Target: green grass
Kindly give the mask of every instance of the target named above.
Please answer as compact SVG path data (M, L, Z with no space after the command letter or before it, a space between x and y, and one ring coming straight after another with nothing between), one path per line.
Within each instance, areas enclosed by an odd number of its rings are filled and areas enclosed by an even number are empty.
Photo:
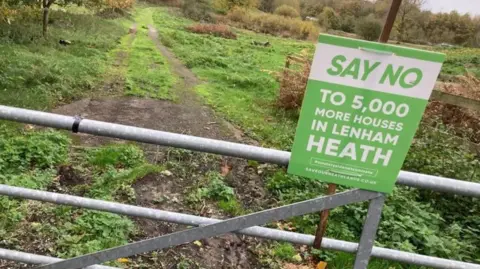
M242 206L236 197L234 189L226 184L224 181L224 177L217 172L209 171L206 175L203 181L198 186L194 188L187 198L187 201L194 205L194 206L200 202L204 199L209 199L217 202L218 208L224 212L230 215L234 216L243 214L245 212Z
M284 261L294 261L293 258L297 253L297 252L293 245L289 243L278 243L274 245L273 249L273 253L275 257Z
M154 98L168 100L176 100L174 92L170 90L177 80L176 76L172 73L169 65L166 60L158 50L155 44L148 35L147 25L153 25L152 18L152 8L145 8L137 11L135 15L135 19L137 23L137 31L136 36L129 50L129 54L128 68L126 76L126 94L134 96Z
M464 75L468 72L472 73L476 77L480 80L480 49L476 48L454 48L450 49L444 49L439 51L447 55L447 56L442 68L440 79L448 80L453 76Z
M59 188L63 191L74 192L81 189L88 197L123 202L135 201L135 193L130 186L138 179L148 174L162 171L162 167L154 166L147 163L142 150L134 145L108 146L95 149L80 150L70 158L69 149L71 142L69 138L60 132L45 131L20 133L9 133L0 135L0 167L1 173L0 184L4 184L43 190L50 188ZM6 247L11 249L38 248L50 255L67 258L126 244L135 230L133 222L127 217L114 214L30 201L24 201L3 196L0 199L0 235ZM78 185L74 187L61 186L56 168L61 165L70 166L78 177L92 180L88 185ZM30 236L43 243L39 246L31 246ZM66 182L73 179L66 177Z
M314 47L312 43L277 38L253 33L246 31L237 31L238 39L232 40L216 37L191 33L184 28L194 22L172 15L163 8L156 8L153 17L154 22L158 29L163 43L171 48L176 55L197 75L206 82L197 88L197 92L214 108L235 124L240 125L247 134L267 145L289 150L294 132L296 119L290 114L275 108L274 103L277 97L279 85L271 73L280 71L284 67L285 58L288 54L299 53L305 50L311 53ZM252 45L252 40L263 41L268 40L272 44L271 48Z
M14 22L10 25L6 24L0 24L0 104L43 110L50 109L60 102L68 102L89 94L102 79L102 75L108 67L108 57L107 52L115 47L119 38L125 34L125 19L113 20L105 20L95 16L83 14L73 14L60 11L52 11L50 16L51 22L47 41L41 37L41 20L37 17ZM60 39L72 40L72 46L63 46L58 43Z

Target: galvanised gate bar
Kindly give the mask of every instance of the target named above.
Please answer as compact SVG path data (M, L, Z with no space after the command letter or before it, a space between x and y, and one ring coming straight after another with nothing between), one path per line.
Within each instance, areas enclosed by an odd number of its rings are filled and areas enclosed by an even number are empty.
M141 253L174 246L205 238L232 232L250 236L305 245L312 245L315 236L261 227L257 226L274 221L324 210L347 204L369 200L370 204L359 243L349 242L326 238L322 242L322 248L332 250L356 253L355 269L367 268L370 256L395 261L436 268L465 268L480 269L480 265L405 252L373 246L385 198L384 194L370 191L354 190L283 206L225 220L214 219L99 200L4 185L0 185L0 195L22 198L84 208L193 226L198 227L129 244L66 260L9 250L0 249L0 258L34 264L44 264L37 268L61 269L65 268L86 268L99 269L113 268L96 264ZM165 132L129 126L12 107L0 106L0 119L8 120L102 136L218 154L282 165L288 165L290 153L282 151L217 140ZM397 183L403 185L430 190L480 198L480 184L440 177L401 171Z

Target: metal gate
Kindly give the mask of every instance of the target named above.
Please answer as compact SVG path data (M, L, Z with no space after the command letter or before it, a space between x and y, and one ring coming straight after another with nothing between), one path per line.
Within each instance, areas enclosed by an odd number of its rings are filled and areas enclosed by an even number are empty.
M0 195L22 198L90 209L192 226L197 227L81 256L66 260L9 250L0 249L0 258L34 264L45 264L38 267L47 269L90 268L104 269L113 267L95 265L101 263L150 251L171 247L201 239L221 235L230 232L256 237L305 245L312 245L315 236L266 228L259 226L270 222L333 208L339 206L369 200L368 212L364 222L362 234L359 243L324 238L321 248L357 254L353 269L367 269L370 257L375 257L389 260L435 268L480 269L480 265L405 252L373 246L385 199L385 194L357 189L287 205L225 220L220 220L185 214L141 207L56 193L9 186L0 184ZM223 141L129 126L12 107L0 106L0 119L8 120L102 136L211 153L288 166L290 156L289 152ZM401 171L396 184L436 191L480 198L480 184L441 177Z

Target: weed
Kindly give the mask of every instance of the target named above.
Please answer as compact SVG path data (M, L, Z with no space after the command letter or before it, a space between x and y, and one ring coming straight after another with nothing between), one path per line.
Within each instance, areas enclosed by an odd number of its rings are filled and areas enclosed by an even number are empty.
M205 199L209 199L218 201L218 207L226 213L233 215L241 215L244 211L241 205L238 201L235 195L234 188L227 186L222 177L218 172L208 172L205 178L205 182L203 186L195 190L187 197L187 201L193 204L197 203Z
M145 159L144 154L142 150L136 146L131 144L124 144L120 145L116 144L115 145L111 145L93 149L87 153L88 162L92 165L104 169L109 167L120 168L132 168L141 164L145 163Z
M133 231L134 227L132 221L127 218L115 214L86 210L80 213L82 214L72 222L67 222L60 228L59 233L63 235L57 242L57 253L59 257L73 257L116 246L126 244L129 236Z
M294 261L293 258L297 253L297 252L291 243L278 243L274 245L273 250L274 256L282 260L287 261Z
M230 199L232 200L220 200L218 203L218 207L223 211L228 214L232 216L236 216L243 215L245 211L240 203L235 199Z

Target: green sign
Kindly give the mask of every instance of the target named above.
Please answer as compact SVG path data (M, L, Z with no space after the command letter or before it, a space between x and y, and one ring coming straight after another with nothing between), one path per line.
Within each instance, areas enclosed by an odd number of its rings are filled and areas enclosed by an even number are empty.
M316 50L299 120L288 171L290 173L328 182L388 193L392 190L432 91L445 57L443 54L328 35L321 35Z

